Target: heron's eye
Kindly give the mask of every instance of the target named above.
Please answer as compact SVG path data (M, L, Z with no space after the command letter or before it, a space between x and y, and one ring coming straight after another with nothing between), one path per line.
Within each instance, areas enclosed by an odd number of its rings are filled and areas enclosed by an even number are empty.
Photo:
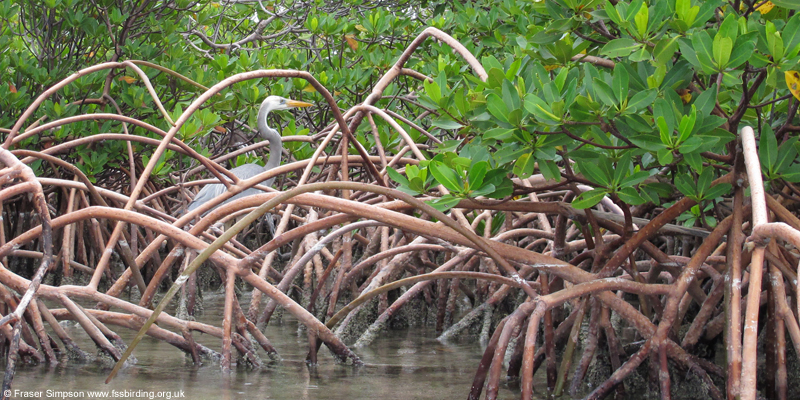
M285 98L284 100L283 98L281 101L281 104L285 104L286 102Z

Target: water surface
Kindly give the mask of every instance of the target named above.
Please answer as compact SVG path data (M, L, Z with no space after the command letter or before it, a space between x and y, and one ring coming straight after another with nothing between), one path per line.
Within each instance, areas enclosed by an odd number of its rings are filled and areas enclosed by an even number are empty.
M110 391L108 397L124 399L160 398L215 399L284 399L288 400L311 399L466 399L483 350L476 339L467 339L454 343L443 344L435 340L435 332L428 328L413 328L397 331L385 331L368 347L354 350L367 365L360 368L336 364L325 346L319 352L319 366L309 367L304 362L307 350L307 335L298 335L298 322L286 314L281 325L271 324L265 333L284 360L280 363L268 365L260 369L235 368L230 374L222 373L218 362L206 361L201 367L193 364L190 357L171 345L146 337L140 343L134 352L138 364L122 370L109 385L104 383L111 366L97 362L78 363L74 362L61 363L56 367L19 365L12 389L43 392L28 398L53 399L55 394L47 395L47 390L56 390L75 394L79 391ZM222 295L207 293L204 300L204 313L197 319L207 323L220 324L224 299ZM68 332L83 350L94 353L96 348L84 331L73 322L68 322ZM221 339L194 332L195 340L217 351L221 348ZM136 333L124 328L111 326L128 344ZM501 391L501 398L518 398L518 394L506 389ZM261 350L264 363L269 361ZM242 299L242 304L249 304L248 299Z

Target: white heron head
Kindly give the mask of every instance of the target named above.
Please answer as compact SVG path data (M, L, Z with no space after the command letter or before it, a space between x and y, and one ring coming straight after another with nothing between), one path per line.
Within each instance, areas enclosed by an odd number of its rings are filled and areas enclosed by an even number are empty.
M279 96L272 95L267 97L262 103L261 108L268 111L277 110L284 110L294 108L299 108L312 106L313 104L305 102L289 99Z

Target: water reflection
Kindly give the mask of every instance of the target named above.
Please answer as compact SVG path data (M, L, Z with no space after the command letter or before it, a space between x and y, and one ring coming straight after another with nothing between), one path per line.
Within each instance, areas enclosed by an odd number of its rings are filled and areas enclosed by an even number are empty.
M284 362L259 369L236 368L231 374L222 374L218 363L210 362L198 366L174 346L146 337L134 351L139 363L125 369L108 385L103 383L112 366L95 361L82 364L71 362L52 367L19 365L13 388L18 390L41 391L42 395L27 398L53 399L45 394L47 390L70 392L109 391L107 397L125 399L162 398L213 399L284 399L288 400L309 399L439 399L466 398L483 351L475 339L453 344L443 344L435 340L434 331L424 328L385 332L367 348L355 349L367 366L360 368L336 365L324 346L319 355L320 366L308 367L304 362L308 340L304 332L298 336L297 321L286 315L283 324L269 326L265 334L281 354ZM222 314L223 296L207 293L204 302L205 313L197 319L218 325ZM81 348L93 352L96 347L80 328L69 322L67 329ZM219 339L195 332L194 339L218 352L221 346ZM116 332L128 343L136 333L123 328L116 328ZM500 393L503 398L518 398L518 394L505 389ZM244 305L249 299L242 299Z

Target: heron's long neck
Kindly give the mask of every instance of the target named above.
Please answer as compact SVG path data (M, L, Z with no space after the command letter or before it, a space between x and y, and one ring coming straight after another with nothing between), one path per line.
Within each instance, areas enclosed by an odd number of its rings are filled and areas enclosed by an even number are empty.
M277 131L272 129L267 126L267 117L270 110L268 107L264 107L259 112L257 120L257 126L259 134L265 139L270 142L270 155L264 167L265 170L269 170L277 167L280 163L282 148L282 141Z

